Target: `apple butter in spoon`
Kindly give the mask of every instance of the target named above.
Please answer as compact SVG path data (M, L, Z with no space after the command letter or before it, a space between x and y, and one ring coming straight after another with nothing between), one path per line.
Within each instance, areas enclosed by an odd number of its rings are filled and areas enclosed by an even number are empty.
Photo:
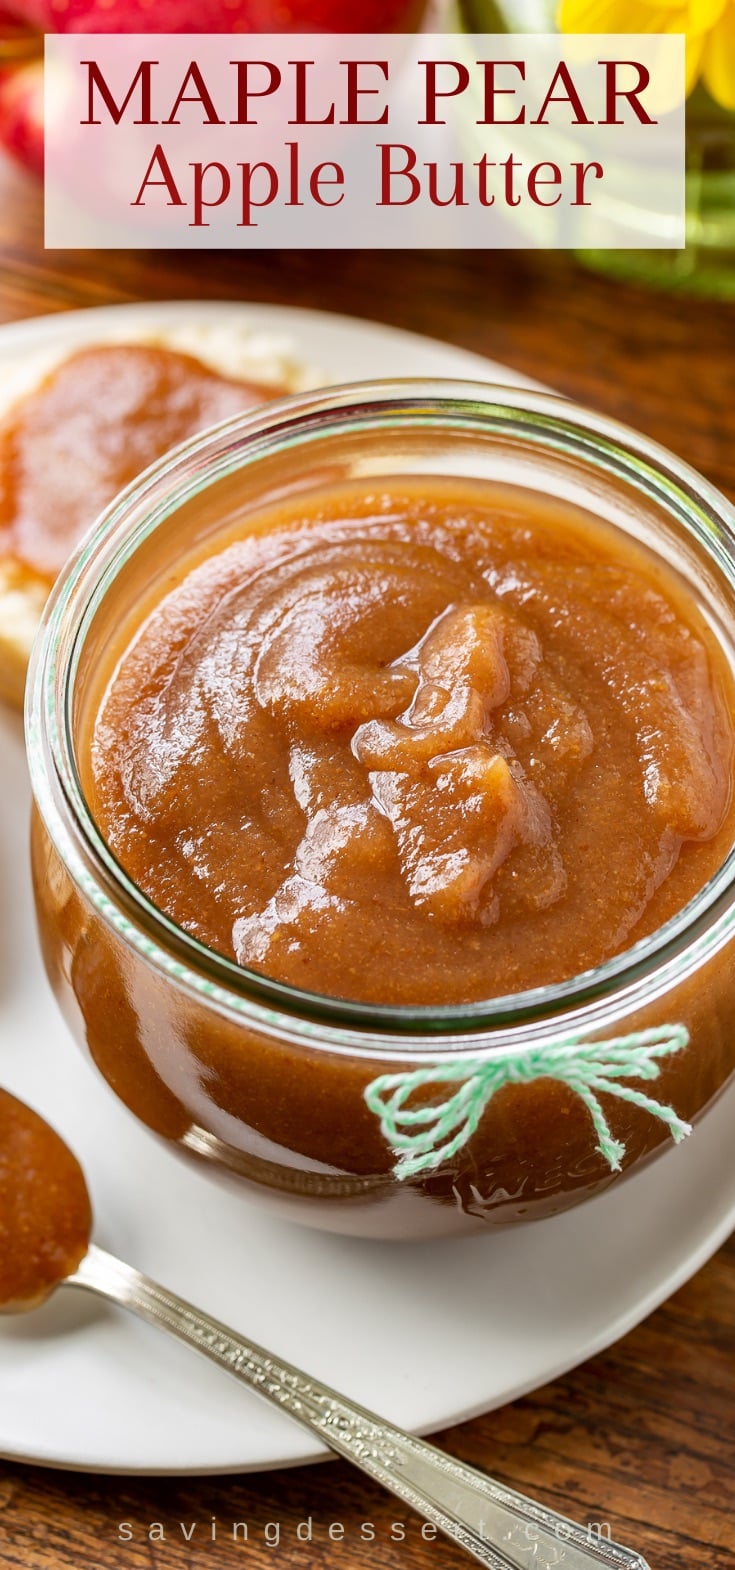
M43 1119L8 1092L0 1089L0 1313L38 1306L64 1280L74 1272L88 1250L92 1221L91 1205L83 1173L73 1153Z

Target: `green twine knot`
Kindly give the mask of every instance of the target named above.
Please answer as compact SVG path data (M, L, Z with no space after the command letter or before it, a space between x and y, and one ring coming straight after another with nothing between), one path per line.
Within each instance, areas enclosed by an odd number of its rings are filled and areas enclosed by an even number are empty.
M434 1170L460 1150L472 1136L493 1096L507 1084L528 1084L538 1078L551 1078L568 1085L587 1107L597 1136L597 1148L613 1171L620 1170L626 1146L614 1138L598 1097L601 1092L638 1106L665 1124L676 1144L692 1131L672 1108L621 1082L626 1079L655 1080L660 1075L659 1060L686 1047L690 1038L684 1025L665 1026L603 1041L585 1042L577 1035L531 1048L499 1047L481 1058L464 1056L435 1060L430 1066L413 1071L381 1075L367 1086L364 1097L370 1110L380 1119L381 1131L397 1157L394 1173L399 1180ZM432 1105L408 1105L414 1092L426 1086L459 1083L459 1089L445 1101Z

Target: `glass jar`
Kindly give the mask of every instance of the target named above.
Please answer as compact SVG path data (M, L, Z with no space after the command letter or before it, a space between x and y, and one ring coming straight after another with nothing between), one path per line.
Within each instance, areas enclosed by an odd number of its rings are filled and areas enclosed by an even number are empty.
M249 512L292 496L296 505L324 485L371 477L444 476L501 481L585 507L648 545L680 572L735 668L735 514L723 497L685 465L625 427L545 394L482 384L404 382L355 385L269 404L189 442L159 462L116 501L67 565L51 597L32 662L26 718L34 797L33 871L47 973L73 1030L120 1101L173 1148L296 1220L358 1235L411 1237L545 1217L585 1199L662 1151L677 1160L670 1136L701 1115L735 1070L735 851L691 903L647 939L571 981L479 1003L441 1007L379 1007L305 993L258 975L207 949L154 906L122 871L91 818L80 784L78 747L85 701L107 640L157 600L182 553L201 556L231 518L247 533Z

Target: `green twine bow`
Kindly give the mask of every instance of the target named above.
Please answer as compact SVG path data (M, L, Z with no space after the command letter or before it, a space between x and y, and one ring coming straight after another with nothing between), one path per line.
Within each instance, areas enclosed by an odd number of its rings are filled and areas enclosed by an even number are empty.
M564 1041L531 1048L499 1048L482 1057L451 1058L411 1072L381 1075L369 1084L364 1094L368 1107L380 1120L381 1130L397 1157L394 1175L402 1180L437 1168L464 1146L476 1129L494 1094L508 1084L527 1084L539 1078L552 1078L569 1086L587 1106L597 1136L597 1148L614 1172L620 1170L626 1146L613 1137L597 1093L609 1094L645 1110L665 1124L676 1144L692 1131L674 1110L621 1081L627 1078L652 1081L660 1075L658 1060L684 1048L690 1039L684 1025L665 1026L603 1041L583 1042L579 1036L568 1036ZM414 1091L431 1084L450 1084L462 1081L454 1095L437 1105L407 1106Z

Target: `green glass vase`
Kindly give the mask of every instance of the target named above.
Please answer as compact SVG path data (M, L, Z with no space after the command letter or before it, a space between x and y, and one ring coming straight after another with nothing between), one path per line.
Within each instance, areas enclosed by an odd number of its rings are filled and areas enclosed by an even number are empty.
M580 251L580 259L597 270L667 288L735 300L735 113L718 106L700 85L688 99L686 117L686 242L683 250L644 249ZM555 32L556 0L456 0L455 19L459 29L472 33Z

